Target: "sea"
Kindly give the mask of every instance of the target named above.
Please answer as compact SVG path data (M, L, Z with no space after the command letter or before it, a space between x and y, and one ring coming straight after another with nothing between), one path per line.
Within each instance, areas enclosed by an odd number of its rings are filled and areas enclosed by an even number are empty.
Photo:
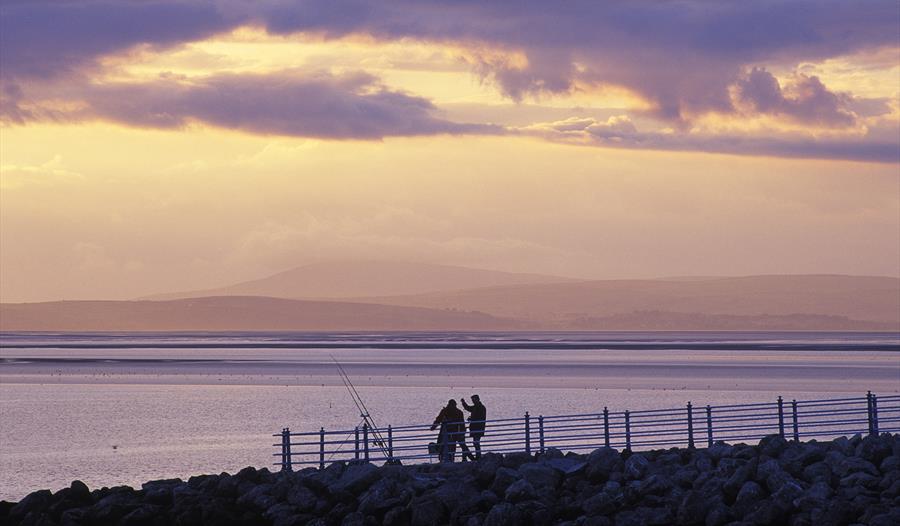
M382 425L429 424L447 400L479 394L491 418L550 415L683 407L687 402L702 406L774 401L777 396L799 400L900 393L900 333L708 332L455 333L231 333L0 333L0 500L17 500L37 489L59 490L78 478L93 488L120 485L138 486L148 480L237 471L246 466L277 468L273 435L288 426L293 432L352 428L360 423L360 411L337 370L342 366L370 414Z

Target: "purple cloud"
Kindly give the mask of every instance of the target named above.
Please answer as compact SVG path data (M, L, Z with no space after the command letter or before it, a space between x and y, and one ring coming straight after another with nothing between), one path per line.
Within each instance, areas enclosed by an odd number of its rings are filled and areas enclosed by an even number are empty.
M204 38L215 33L233 28L244 20L238 16L225 17L214 4L182 1L58 1L2 0L0 7L0 60L3 76L8 80L27 78L48 78L69 74L92 65L95 59L142 44L164 47Z
M849 109L853 98L846 94L839 94L829 91L821 82L818 77L799 75L796 81L782 89L777 79L769 72L760 68L753 68L747 75L739 79L735 85L735 94L739 102L748 106L758 113L784 115L788 116L799 122L839 127L853 125L856 121L856 115Z
M308 31L330 39L358 33L384 40L407 38L516 51L528 58L524 67L490 54L472 64L473 70L516 101L532 94L568 92L582 85L619 85L639 94L653 105L652 115L674 124L678 134L641 133L623 123L595 123L588 133L593 141L617 142L626 147L697 148L687 131L692 117L705 113L773 115L808 124L838 128L860 124L859 117L887 112L885 101L860 99L828 89L818 78L801 76L783 86L763 67L785 66L883 47L896 47L900 5L894 0L762 0L751 2L705 0L604 2L593 0L573 0L565 2L454 0L341 1L327 0L214 0L206 3L183 0L114 1L80 0L0 0L0 111L7 122L70 117L39 109L39 100L29 100L33 85L70 82L88 106L81 118L103 118L140 126L179 127L193 121L253 132L337 138L369 138L440 133L500 133L496 126L452 123L442 119L428 100L378 86L369 76L303 78L286 72L270 76L220 75L189 83L163 79L146 85L86 83L102 57L139 46L170 47L253 23L279 35ZM871 134L846 145L806 139L781 148L776 139L711 138L708 150L772 154L897 160L897 143Z
M765 136L754 136L723 133L716 134L698 133L667 133L656 131L640 131L626 115L610 117L606 122L588 118L537 124L517 129L518 133L539 136L553 141L579 145L672 151L696 151L700 152L799 158L833 159L893 163L900 162L900 148L895 139L871 133L865 137L853 139L819 139L809 135L791 134L772 134ZM897 128L893 126L893 136L897 134Z
M379 139L389 136L405 136L472 133L487 134L502 133L502 128L488 125L455 123L438 118L433 104L426 99L391 90L379 85L374 77L361 73L338 76L323 73L304 77L293 70L270 74L220 75L185 82L178 79L166 79L144 84L108 84L92 87L83 91L88 107L71 118L100 118L135 126L166 128L180 128L194 121L218 127L263 134L341 139Z

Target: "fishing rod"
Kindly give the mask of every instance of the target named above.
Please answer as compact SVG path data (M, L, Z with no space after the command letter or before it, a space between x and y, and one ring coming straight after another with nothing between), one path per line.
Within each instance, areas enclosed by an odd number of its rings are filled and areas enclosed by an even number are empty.
M381 451L385 458L391 458L386 446L386 442L373 418L370 414L362 398L359 394L346 371L333 355L330 355L336 366L343 383L360 413L363 423L365 423L374 436L374 443Z

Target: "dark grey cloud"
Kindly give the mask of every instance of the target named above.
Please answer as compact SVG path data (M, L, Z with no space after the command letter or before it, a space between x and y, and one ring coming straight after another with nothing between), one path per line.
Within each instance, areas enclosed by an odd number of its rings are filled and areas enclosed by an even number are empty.
M140 127L179 128L194 122L255 133L336 139L380 139L384 137L469 133L488 134L501 133L503 128L487 125L454 123L440 118L434 105L429 100L381 87L375 78L364 73L336 76L325 73L304 76L293 70L278 73L249 75L228 74L188 80L174 78L139 84L106 84L83 90L87 108L69 116L76 119L98 118Z

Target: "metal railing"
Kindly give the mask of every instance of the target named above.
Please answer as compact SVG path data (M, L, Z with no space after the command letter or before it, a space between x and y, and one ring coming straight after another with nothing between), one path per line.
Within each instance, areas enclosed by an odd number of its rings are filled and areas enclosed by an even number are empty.
M900 395L878 397L870 392L864 397L843 398L787 402L780 395L775 402L695 407L689 402L682 408L614 412L605 407L601 413L546 416L532 416L527 411L523 417L485 421L486 431L480 442L481 452L509 453L516 452L534 453L553 448L565 451L588 451L603 447L632 450L677 447L711 447L715 442L756 441L768 435L778 434L787 439L832 438L857 434L876 435L880 432L900 432ZM280 443L272 444L280 450L274 454L283 470L291 470L295 466L317 466L324 469L326 462L356 460L387 462L427 462L441 459L438 434L427 424L396 426L374 429L366 425L348 430L324 430L295 433L286 428L272 436L281 438ZM474 453L472 436L467 431L464 443Z

